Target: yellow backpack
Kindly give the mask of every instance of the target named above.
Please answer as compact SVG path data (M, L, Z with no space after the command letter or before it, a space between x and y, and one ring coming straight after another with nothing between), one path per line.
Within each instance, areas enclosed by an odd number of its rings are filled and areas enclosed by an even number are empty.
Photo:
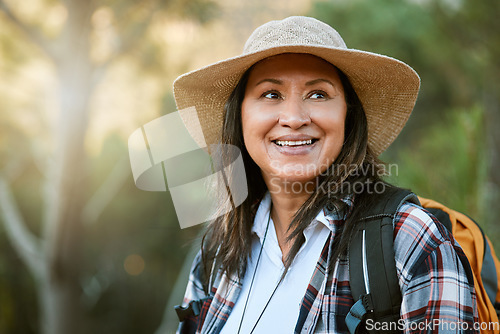
M425 198L419 197L421 205L435 215L451 231L457 241L461 246L469 261L473 274L477 300L477 304L480 322L485 324L490 323L499 323L498 313L500 309L500 291L499 287L500 269L500 262L497 257L490 241L476 222L467 216L461 213L451 209L438 202ZM499 330L487 330L481 330L481 333L500 333Z
M385 192L378 195L372 206L366 210L366 219L370 224L360 225L359 229L351 240L349 254L350 286L355 303L346 318L347 327L351 333L363 332L364 324L367 319L372 319L390 325L396 324L399 318L401 302L401 295L395 265L393 245L393 219L400 205L405 201L420 204L437 218L453 235L462 248L468 260L472 274L475 288L479 322L479 327L482 333L500 334L499 314L500 308L500 262L496 256L491 243L478 225L470 218L435 201L417 196L410 191L396 187L387 187ZM370 253L366 255L366 260L362 260L363 248L365 243L370 245ZM365 282L364 274L370 278ZM398 329L389 333L399 333ZM370 291L370 297L364 292ZM371 289L365 288L367 283ZM392 328L398 326L386 326Z

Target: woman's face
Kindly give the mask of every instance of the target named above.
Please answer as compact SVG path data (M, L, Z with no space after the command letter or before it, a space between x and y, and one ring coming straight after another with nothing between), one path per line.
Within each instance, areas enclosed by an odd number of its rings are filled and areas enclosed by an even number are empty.
M344 97L344 91L335 66L315 56L304 54L280 54L266 59L256 64L250 73L242 105L242 123L244 143L251 157L260 168L268 188L276 181L296 182L305 183L313 180L330 166L340 153L344 139L344 126L347 108Z

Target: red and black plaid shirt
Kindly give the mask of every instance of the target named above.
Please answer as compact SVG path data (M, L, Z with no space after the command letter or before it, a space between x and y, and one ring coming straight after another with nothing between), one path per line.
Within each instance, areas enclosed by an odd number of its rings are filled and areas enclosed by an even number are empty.
M405 333L479 333L474 327L478 321L475 293L473 283L468 281L462 261L465 256L461 248L448 231L431 216L428 212L413 204L404 204L400 208L394 222L394 244L396 265L402 295L401 316L400 324ZM345 221L345 216L352 204L351 200L345 200L346 208L340 212L330 212L325 209L325 215L330 222L331 233L325 244L308 287L304 294L298 319L277 319L277 321L296 321L295 333L348 333L345 318L354 302L351 293L349 281L349 264L346 258L332 259L329 253L330 243L338 229ZM228 318L241 290L241 280L218 273L211 290L211 297L205 302L200 316L187 319L184 327L179 327L179 333L219 333ZM199 254L194 261L184 300L185 305L191 301L206 297L196 270L200 263ZM326 268L331 265L335 268L327 274Z

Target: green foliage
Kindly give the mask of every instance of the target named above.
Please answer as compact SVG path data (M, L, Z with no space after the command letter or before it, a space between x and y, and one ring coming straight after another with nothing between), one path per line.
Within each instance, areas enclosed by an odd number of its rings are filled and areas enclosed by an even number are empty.
M156 1L108 0L90 3L89 12L73 10L87 1L40 0L33 3L47 15L37 15L13 1L6 1L19 20L11 21L0 4L0 72L3 81L0 87L0 176L5 177L13 190L18 208L29 230L40 238L46 213L47 193L53 185L46 185L46 165L54 162L49 155L58 145L49 139L57 140L47 123L55 121L58 107L57 68L64 62L79 65L75 58L91 58L94 66L101 66L94 73L96 81L81 90L103 89L94 85L118 58L132 68L137 68L136 81L163 81L167 70L162 68L166 42L151 31L151 27L163 20L180 17L201 25L216 17L218 8L212 0L187 1L181 0ZM84 226L81 245L82 261L74 261L83 276L77 278L85 311L82 333L153 333L160 323L166 302L188 249L189 242L198 235L199 227L180 230L169 193L154 193L141 191L135 187L131 174L96 221ZM39 294L42 285L34 280L12 245L0 219L0 333L41 333ZM79 163L84 165L86 183L68 202L77 202L80 197L86 202L75 204L84 206L108 178L117 162L124 161L128 165L127 143L123 136L110 134L98 156L79 156ZM135 273L126 270L125 261L131 255L139 256L146 264L141 272ZM69 31L68 24L80 19L89 25L82 31ZM68 36L73 37L82 50L66 50L64 46ZM62 56L52 58L42 51L42 45ZM74 106L87 108L87 101L73 99ZM85 36L86 30L91 31L88 50ZM56 23L50 16L55 11L59 18ZM85 132L86 123L82 122L80 131ZM77 178L82 175L65 175L69 178ZM152 104L144 108L156 108Z
M178 13L182 16L194 19L203 24L207 23L213 20L219 16L220 10L219 5L215 1L207 0L176 0L174 7L178 9Z
M403 132L383 156L386 161L397 164L398 175L391 178L393 182L412 189L421 195L438 200L449 206L472 216L478 220L496 243L500 245L500 234L487 203L493 204L490 186L492 176L496 168L490 165L492 149L498 152L498 148L489 144L499 118L498 113L500 102L498 96L498 64L500 45L500 29L495 29L499 23L495 9L500 3L495 0L487 0L480 2L465 0L452 5L449 1L433 0L424 2L393 0L369 1L365 0L339 1L328 0L314 2L310 14L330 24L340 32L349 47L385 54L401 60L411 65L421 76L421 91L413 113Z
M38 333L38 320L37 303L35 287L35 283L29 273L11 245L7 240L3 229L0 229L0 329L0 333L12 333L33 334Z
M486 152L486 146L484 138L484 111L479 106L469 110L453 110L446 115L444 122L430 122L419 138L412 143L406 148L398 152L398 157L390 162L396 162L398 166L398 175L391 175L392 181L403 187L410 188L421 196L435 199L459 211L469 214L480 222L484 222L484 190L487 175Z
M189 249L190 242L197 237L199 227L181 230L178 223L169 193L146 192L136 188L131 174L120 190L95 224L87 226L86 231L85 261L84 265L86 274L85 285L94 282L95 289L88 289L83 297L87 307L90 320L87 324L89 333L153 333L161 321L166 301L177 278L177 274ZM104 144L101 154L93 159L89 168L92 182L88 187L94 189L102 184L112 165L128 154L126 144L117 136L111 135ZM132 254L136 254L143 258L145 264L144 271L136 276L127 273L124 267L125 259Z
M442 111L455 107L470 106L474 104L474 98L470 89L470 77L474 77L474 69L470 67L470 60L461 52L461 46L444 30L439 26L440 18L439 13L433 12L430 8L414 2L397 0L388 0L368 1L364 0L342 1L330 1L316 1L311 11L311 15L327 22L339 31L349 47L384 54L401 60L409 64L419 73L422 82L420 95L413 115L405 131L409 137L420 128L424 127L430 115L437 121L446 114ZM406 145L405 137L395 143L396 146Z

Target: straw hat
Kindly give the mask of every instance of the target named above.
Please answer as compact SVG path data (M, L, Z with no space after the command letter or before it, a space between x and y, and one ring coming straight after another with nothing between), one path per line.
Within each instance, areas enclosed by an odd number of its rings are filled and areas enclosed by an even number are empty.
M258 61L271 56L284 53L303 53L315 55L333 64L346 74L363 105L368 122L369 143L375 154L379 155L393 142L404 126L413 108L418 94L420 82L418 74L406 64L398 60L383 55L348 48L337 31L328 25L314 18L297 16L293 16L280 21L271 21L257 28L247 40L242 55L224 60L180 76L174 81L174 95L181 117L191 135L201 147L220 142L223 119L223 108L226 101L246 70ZM189 107L192 112L181 112Z

